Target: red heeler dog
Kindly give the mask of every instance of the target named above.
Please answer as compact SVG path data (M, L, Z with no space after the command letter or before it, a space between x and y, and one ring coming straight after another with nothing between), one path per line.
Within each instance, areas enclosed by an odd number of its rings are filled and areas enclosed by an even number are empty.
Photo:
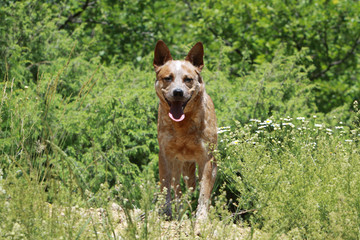
M156 74L156 81L155 86L156 92L160 100L158 112L158 131L159 153L159 173L162 191L166 186L167 191L166 196L166 206L165 213L171 218L171 192L170 194L171 185L175 191L175 196L179 198L180 192L179 185L181 173L183 176L187 187L195 189L196 181L195 170L198 163L198 171L200 182L200 193L196 215L198 219L206 219L211 194L217 171L217 166L214 158L212 152L217 142L217 128L215 112L213 102L205 90L205 85L200 73L204 65L203 60L204 50L201 42L196 43L190 51L184 60L173 60L169 50L165 43L161 40L156 43L153 63Z

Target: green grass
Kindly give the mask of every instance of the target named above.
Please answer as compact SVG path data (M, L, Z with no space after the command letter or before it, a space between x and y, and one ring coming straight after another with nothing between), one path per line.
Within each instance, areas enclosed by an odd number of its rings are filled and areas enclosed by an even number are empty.
M360 168L358 144L359 131L340 124L336 126L326 126L315 118L309 120L285 118L276 120L272 119L265 121L253 120L248 124L235 126L221 133L218 153L219 165L218 183L224 184L214 198L209 224L203 226L203 239L217 239L245 237L263 238L338 239L359 239L360 204ZM9 168L2 169L0 201L0 233L3 239L117 239L120 235L125 239L166 239L166 235L182 239L193 239L194 222L192 204L194 199L187 193L182 200L183 209L175 214L178 219L168 223L158 213L161 207L162 199L151 168L140 175L139 185L134 186L132 182L117 183L111 189L106 183L94 194L87 189L81 190L79 179L82 173L76 172L73 165L64 163L63 170L69 170L67 178L55 177L55 166L39 166L35 169L29 169L26 161L15 160L15 156L8 156ZM132 188L140 192L140 197L131 195ZM231 192L233 200L229 200L226 192ZM43 172L53 177L42 177Z

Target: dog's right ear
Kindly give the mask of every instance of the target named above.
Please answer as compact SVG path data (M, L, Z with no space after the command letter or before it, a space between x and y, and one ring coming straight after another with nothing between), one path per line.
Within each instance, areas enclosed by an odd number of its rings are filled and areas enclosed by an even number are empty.
M154 58L153 65L155 69L155 70L159 67L165 64L167 61L172 60L172 58L169 49L166 45L162 40L159 40L156 45L154 53Z

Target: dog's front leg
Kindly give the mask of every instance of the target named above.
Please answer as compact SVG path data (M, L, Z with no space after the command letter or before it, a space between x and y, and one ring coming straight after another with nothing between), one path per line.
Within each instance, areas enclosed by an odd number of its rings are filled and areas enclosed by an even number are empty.
M181 197L180 181L182 170L182 163L176 159L172 160L174 161L171 161L171 165L172 173L171 171L172 180L171 178L172 183L172 187L173 187L175 194L175 198L177 199Z
M216 176L217 171L217 167L214 156L210 158L210 159L204 162L200 163L199 164L200 189L200 195L199 197L197 211L196 216L198 220L203 220L207 218L208 206L209 208L211 194L214 184Z
M168 218L171 218L172 214L171 203L171 167L164 154L160 148L159 157L159 178L161 186L161 191L163 194L165 190L166 192L166 196L164 210L163 208L164 214L166 214ZM163 189L165 188L166 190Z

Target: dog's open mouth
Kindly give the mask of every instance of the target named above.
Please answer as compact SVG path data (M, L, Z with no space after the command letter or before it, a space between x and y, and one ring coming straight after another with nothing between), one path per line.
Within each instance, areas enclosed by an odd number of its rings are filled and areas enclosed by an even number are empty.
M170 107L169 116L172 120L176 122L180 122L184 120L185 118L184 110L189 100L188 100L185 102L180 101L176 101L170 102L170 101L166 99Z

